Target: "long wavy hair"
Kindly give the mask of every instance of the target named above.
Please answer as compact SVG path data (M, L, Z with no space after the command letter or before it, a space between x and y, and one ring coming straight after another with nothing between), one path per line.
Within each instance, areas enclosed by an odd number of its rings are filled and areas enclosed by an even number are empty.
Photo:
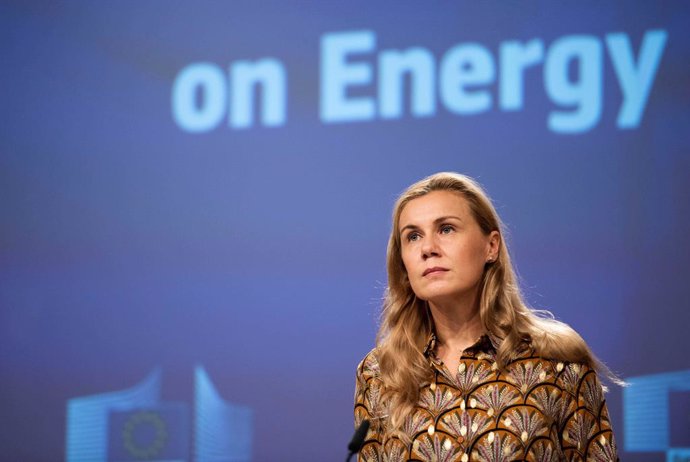
M498 340L496 361L500 371L529 344L536 354L545 358L589 364L617 383L622 383L594 355L580 335L567 325L554 319L548 312L533 310L526 305L517 282L504 236L502 223L490 199L478 183L469 177L454 172L442 172L430 176L412 185L401 194L394 206L391 231L387 251L388 286L385 293L380 327L377 337L377 350L381 376L390 405L390 421L393 430L401 428L405 417L412 411L419 398L420 386L433 380L433 373L423 352L434 327L427 302L416 297L413 291L401 256L400 219L402 211L410 201L434 191L452 191L466 200L473 216L486 236L497 230L501 237L497 259L486 265L480 285L479 314L485 331Z

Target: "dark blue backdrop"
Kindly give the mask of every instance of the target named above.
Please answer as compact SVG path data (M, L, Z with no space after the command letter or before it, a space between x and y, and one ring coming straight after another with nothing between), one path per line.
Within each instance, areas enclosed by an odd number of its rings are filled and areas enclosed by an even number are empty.
M528 300L574 326L611 368L627 378L688 370L687 328L690 317L686 283L690 225L690 91L690 8L684 3L519 3L317 2L209 3L189 2L5 2L0 8L0 33L2 102L0 112L0 407L4 425L0 440L6 460L79 460L78 431L90 425L77 417L78 398L131 388L152 376L149 409L170 400L188 406L152 417L126 415L140 405L124 400L109 426L128 419L142 428L138 447L155 447L166 419L183 419L167 427L170 439L189 438L180 457L203 461L198 425L200 403L215 390L228 407L214 428L246 435L222 450L254 461L341 459L351 432L355 365L373 345L385 274L385 249L393 200L410 183L435 171L454 170L476 177L488 189L510 231L509 239ZM608 399L623 459L661 461L683 435L678 423L668 423L679 439L662 434L641 449L626 441L622 390L613 387ZM412 49L418 50L398 93L383 95L399 81L389 61ZM532 60L517 77L507 50L512 44ZM114 460L119 439L111 435L98 460ZM671 388L683 391L687 376ZM190 132L181 119L198 125ZM562 129L551 118L565 118Z

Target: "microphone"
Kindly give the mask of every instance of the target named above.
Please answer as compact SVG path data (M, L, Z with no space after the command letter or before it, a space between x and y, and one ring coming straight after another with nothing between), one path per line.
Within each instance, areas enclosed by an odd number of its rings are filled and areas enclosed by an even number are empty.
M361 448L363 444L370 426L370 421L366 419L361 422L361 423L355 432L349 444L348 445L348 449L350 452L346 460L348 462L351 460L352 456L358 452Z

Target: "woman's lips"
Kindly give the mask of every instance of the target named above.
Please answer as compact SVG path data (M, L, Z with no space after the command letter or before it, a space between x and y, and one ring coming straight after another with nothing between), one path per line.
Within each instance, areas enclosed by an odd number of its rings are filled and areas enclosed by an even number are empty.
M423 273L423 277L433 273L439 272L443 272L448 271L448 269L440 267L433 267L426 269Z

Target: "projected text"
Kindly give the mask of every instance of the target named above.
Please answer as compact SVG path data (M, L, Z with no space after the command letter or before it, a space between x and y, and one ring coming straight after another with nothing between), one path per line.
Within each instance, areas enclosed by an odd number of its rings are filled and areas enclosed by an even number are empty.
M499 44L496 50L475 42L458 43L438 55L423 46L413 46L402 49L378 49L376 32L363 30L324 34L320 42L319 115L323 123L347 123L437 116L441 111L461 117L473 116L493 110L504 112L526 111L526 80L538 79L551 106L544 115L545 124L552 132L576 134L590 130L600 122L606 85L604 67L610 64L615 80L608 87L615 87L620 95L615 125L620 129L634 129L641 123L667 39L667 33L662 30L649 30L643 36L637 53L633 48L631 37L624 33L610 33L601 38L591 35L574 35L561 37L548 44L538 38L526 41L508 40ZM274 58L231 62L227 67L207 62L189 64L177 76L172 87L172 115L178 126L188 132L207 132L224 124L233 129L251 128L255 125L273 127L284 125L288 118L288 76L284 63Z

